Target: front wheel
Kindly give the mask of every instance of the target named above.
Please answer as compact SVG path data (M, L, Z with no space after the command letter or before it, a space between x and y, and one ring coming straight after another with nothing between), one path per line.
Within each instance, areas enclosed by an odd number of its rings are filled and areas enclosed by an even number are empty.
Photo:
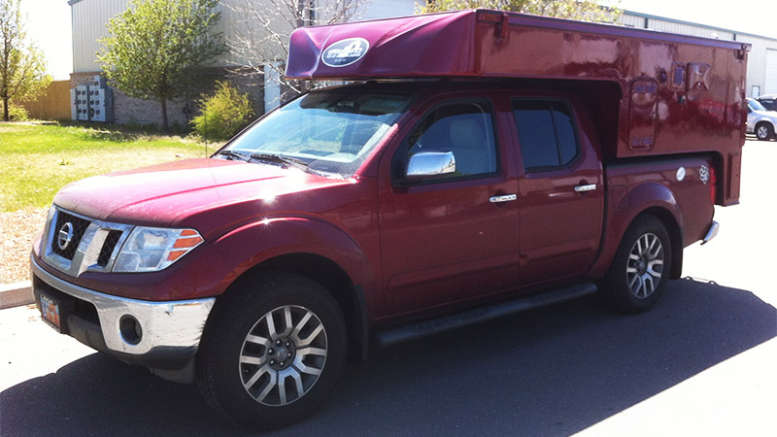
M213 311L218 311L209 325L199 354L198 369L198 384L206 401L233 421L243 425L261 429L269 429L296 422L316 411L332 389L345 363L346 351L346 330L342 314L337 303L321 285L304 277L284 274L269 274L246 281L227 295Z
M637 312L644 311L653 306L660 296L663 286L671 271L671 241L665 227L661 221L652 216L644 216L639 218L629 227L622 240L604 283L604 293L610 303L623 312Z
M770 139L774 134L773 127L767 123L761 123L756 126L755 130L755 134L758 140L765 141Z

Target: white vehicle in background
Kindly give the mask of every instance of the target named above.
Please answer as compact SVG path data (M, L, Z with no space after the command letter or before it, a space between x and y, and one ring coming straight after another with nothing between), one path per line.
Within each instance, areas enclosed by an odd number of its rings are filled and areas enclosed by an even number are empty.
M758 139L764 141L774 137L777 130L777 111L769 111L760 103L756 99L747 98L747 133L755 134Z

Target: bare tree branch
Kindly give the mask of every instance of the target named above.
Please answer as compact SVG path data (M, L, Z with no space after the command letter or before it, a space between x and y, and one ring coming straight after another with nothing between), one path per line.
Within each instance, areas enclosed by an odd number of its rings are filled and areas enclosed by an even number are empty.
M298 27L346 22L354 18L366 0L224 0L225 15L229 14L231 26L224 36L229 54L226 63L232 66L231 73L242 75L265 74L265 69L269 67L279 79L281 88L289 91L281 100L311 89L314 85L308 81L291 80L284 77L284 66L288 52L291 33Z

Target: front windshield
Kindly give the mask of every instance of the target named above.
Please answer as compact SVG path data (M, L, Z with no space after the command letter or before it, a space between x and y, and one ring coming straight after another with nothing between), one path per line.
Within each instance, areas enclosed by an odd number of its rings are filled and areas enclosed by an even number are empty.
M766 108L757 101L755 100L748 100L748 103L752 111L766 111Z
M344 176L351 175L374 147L378 144L408 105L409 99L408 95L354 92L340 89L309 93L293 101L269 115L248 129L230 143L226 150L248 156L274 155L302 162L312 170L327 173L334 173Z

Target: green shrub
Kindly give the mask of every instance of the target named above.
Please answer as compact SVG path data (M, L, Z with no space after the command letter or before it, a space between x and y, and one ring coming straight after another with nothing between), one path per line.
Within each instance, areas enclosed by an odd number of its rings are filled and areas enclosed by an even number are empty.
M17 105L13 104L9 104L9 115L10 121L28 121L29 117L28 111L24 107ZM1 115L0 119L2 119Z
M217 81L215 93L211 96L203 95L198 104L201 114L195 117L192 121L195 131L203 138L209 140L225 140L230 138L251 122L254 114L251 104L246 94L242 94L227 81Z

